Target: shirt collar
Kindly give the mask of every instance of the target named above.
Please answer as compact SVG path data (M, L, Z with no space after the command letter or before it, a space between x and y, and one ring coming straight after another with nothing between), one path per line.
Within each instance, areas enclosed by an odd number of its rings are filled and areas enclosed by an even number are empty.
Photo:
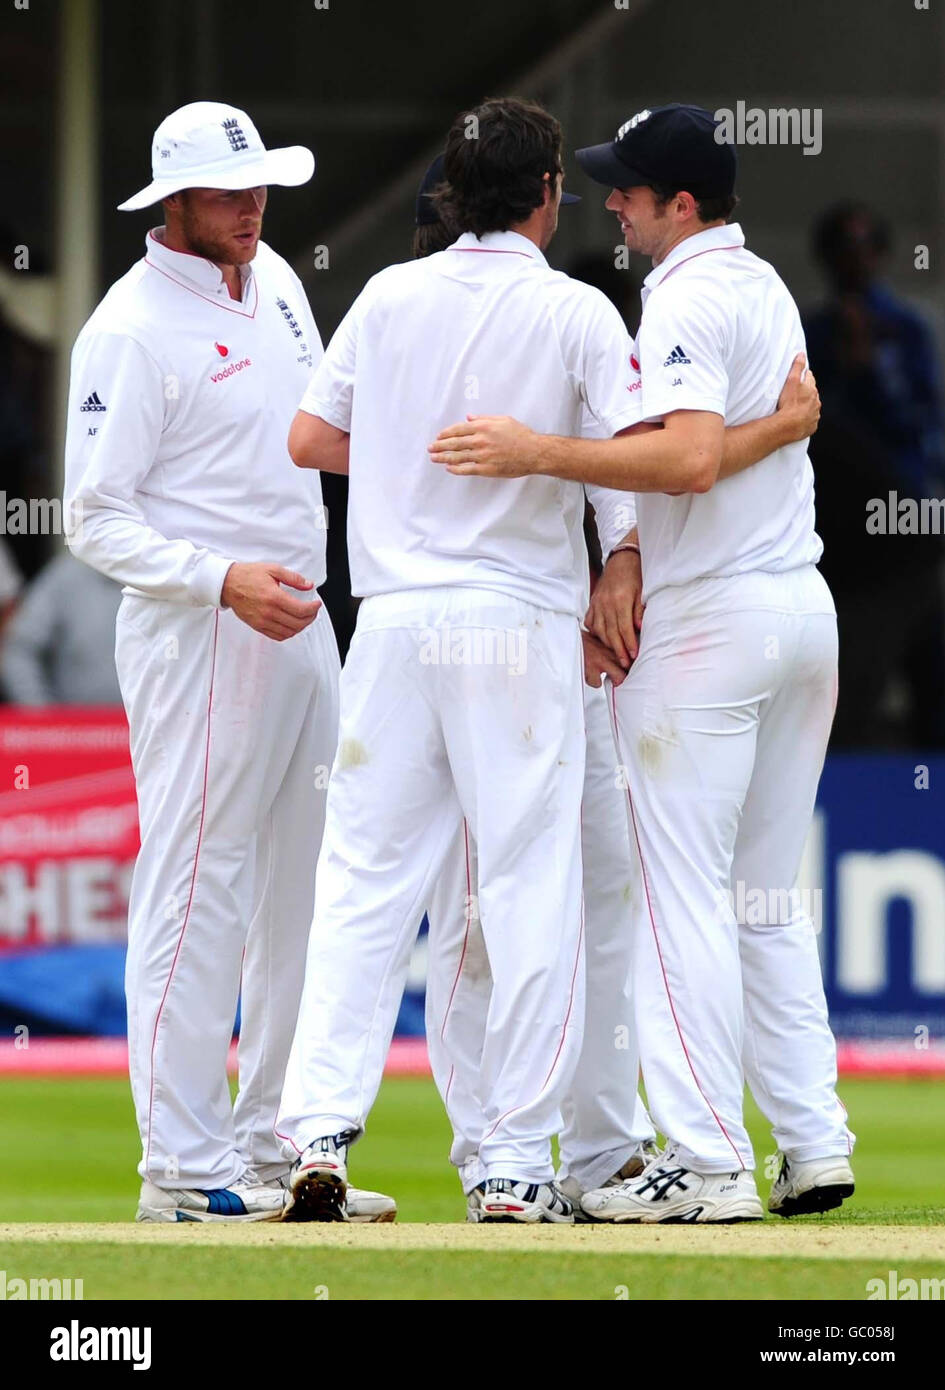
M216 264L197 254L170 249L163 242L164 227L157 227L148 232L146 239L146 260L177 279L185 282L205 295L217 296L230 301L229 292L220 269ZM244 303L252 280L252 268L249 264L238 266L242 283L242 296Z
M662 282L684 262L709 252L725 248L731 249L744 246L746 239L739 223L733 223L722 226L709 228L686 239L676 245L662 262L653 268L643 281L644 289L649 292Z
M513 231L489 231L478 237L473 232L463 232L448 250L463 253L481 253L493 256L502 255L510 259L524 256L542 266L547 266L547 261L539 247L527 237Z

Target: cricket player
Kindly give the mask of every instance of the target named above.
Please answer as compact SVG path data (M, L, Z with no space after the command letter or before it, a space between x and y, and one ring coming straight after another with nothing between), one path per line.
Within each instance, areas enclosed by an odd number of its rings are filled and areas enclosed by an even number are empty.
M572 1081L562 1104L557 1187L572 1203L576 1220L590 1221L579 1204L583 1191L639 1173L655 1149L655 1132L638 1092L639 1058L630 992L631 896L643 890L638 866L623 825L623 797L616 773L616 754L604 688L583 688L586 755L581 824L584 898L586 1007L582 1045ZM479 1067L493 981L479 918L477 852L466 820L448 853L427 909L430 926L426 992L427 1037L431 1068L454 1130L450 1154L467 1198L467 1220L478 1223L485 1185L478 1144L487 1126L479 1098ZM448 248L461 232L443 219L431 195L444 179L442 154L426 171L417 196L414 254L421 257ZM633 495L597 489L601 533L621 536L635 517ZM584 596L588 594L587 551L582 544L579 559L584 569ZM581 432L594 433L594 418L583 418ZM561 205L581 201L575 195L562 192Z
M784 1215L833 1208L853 1192L850 1133L836 1091L836 1052L828 1021L812 922L794 888L835 707L837 640L834 604L816 565L822 549L814 530L813 478L803 444L778 448L754 467L720 479L725 427L769 409L786 366L804 347L797 307L773 269L746 250L740 227L726 224L734 205L735 153L719 139L710 112L675 104L640 113L622 126L614 140L577 152L589 176L613 189L606 205L618 215L627 246L652 257L636 354L643 416L661 427L613 442L541 437L512 419L481 418L452 426L431 445L431 456L460 477L579 480L636 491L645 611L637 658L626 680L610 694L626 776L629 819L644 875L643 922L636 935L636 1008L648 1101L670 1147L635 1179L583 1196L583 1206L599 1220L708 1222L762 1218L742 1109L745 1077L770 1121L784 1159L768 1207ZM614 649L633 632L632 612L613 603L607 570L587 618L597 631L619 628ZM737 917L734 905L761 899L767 910Z
M152 183L120 206L127 212L163 203L164 223L148 232L144 257L110 289L79 335L73 352L66 453L67 512L79 520L68 540L73 554L125 586L117 620L116 664L129 723L142 838L131 889L126 983L131 1081L142 1146L139 1221L255 1221L281 1218L288 1166L273 1126L297 1009L314 891L314 867L324 819L324 786L336 746L338 655L330 619L314 592L325 579L325 526L318 475L296 470L286 450L286 431L322 345L303 288L288 264L259 239L269 184L301 185L313 176L314 156L303 146L267 151L247 113L225 104L198 101L173 112L154 133ZM357 1220L394 1219L395 1204L379 1194L352 1194L348 1209ZM231 1106L225 1065L240 993L239 1095Z

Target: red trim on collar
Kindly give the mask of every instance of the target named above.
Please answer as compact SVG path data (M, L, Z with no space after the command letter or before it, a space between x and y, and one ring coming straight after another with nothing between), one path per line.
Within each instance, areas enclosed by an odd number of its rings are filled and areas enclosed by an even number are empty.
M258 306L259 294L257 278L253 276L253 286L255 293L255 300L251 314L228 298L228 302L221 297L212 297L199 291L159 266L146 255L144 259L146 265L154 269L180 287L202 299L206 302L229 312L235 312L243 317L254 319Z
M657 283L649 288L655 288L663 283L667 280L684 264L703 255L722 250L743 249L743 244L736 243L731 245L707 248L690 256L684 258L671 267L667 272Z
M156 237L153 230L149 230L147 234L148 240L154 241L154 243L166 251L173 255L185 255L200 260L216 269L215 263L211 262L208 258L186 250L181 250L167 246L166 243Z
M528 259L535 259L531 254L512 250L504 250L497 248L479 248L465 247L461 248L452 246L445 249L462 253L489 254L497 254L518 255Z

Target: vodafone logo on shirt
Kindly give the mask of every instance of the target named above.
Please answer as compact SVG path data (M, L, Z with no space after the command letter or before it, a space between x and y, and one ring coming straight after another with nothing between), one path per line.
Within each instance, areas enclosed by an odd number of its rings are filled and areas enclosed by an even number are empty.
M210 380L214 383L220 382L242 371L243 369L252 366L251 358L247 357L231 363L221 370L215 373L211 374Z

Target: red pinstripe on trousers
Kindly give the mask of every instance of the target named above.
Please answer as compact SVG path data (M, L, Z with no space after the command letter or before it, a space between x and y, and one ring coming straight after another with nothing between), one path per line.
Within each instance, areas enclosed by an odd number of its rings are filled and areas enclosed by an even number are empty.
M211 717L219 623L219 610L215 613L212 642L209 691L207 705L205 754L200 817L188 901L167 980L155 1020L150 1055L150 1076L148 1130L145 1157L145 1171L150 1175L150 1161L154 1092L154 1060L158 1030L162 1014L179 957L190 917L195 892L206 811L207 791L211 736Z
M637 828L637 822L628 780L627 778L627 795L632 827L640 863L650 922L664 986L673 1020L684 1055L696 1087L724 1137L732 1149L741 1170L745 1168L744 1162L720 1117L706 1095L696 1073L682 1030L669 984L653 910L648 877ZM611 704L614 729L618 736L619 749L619 730L616 705L616 689L611 682Z

